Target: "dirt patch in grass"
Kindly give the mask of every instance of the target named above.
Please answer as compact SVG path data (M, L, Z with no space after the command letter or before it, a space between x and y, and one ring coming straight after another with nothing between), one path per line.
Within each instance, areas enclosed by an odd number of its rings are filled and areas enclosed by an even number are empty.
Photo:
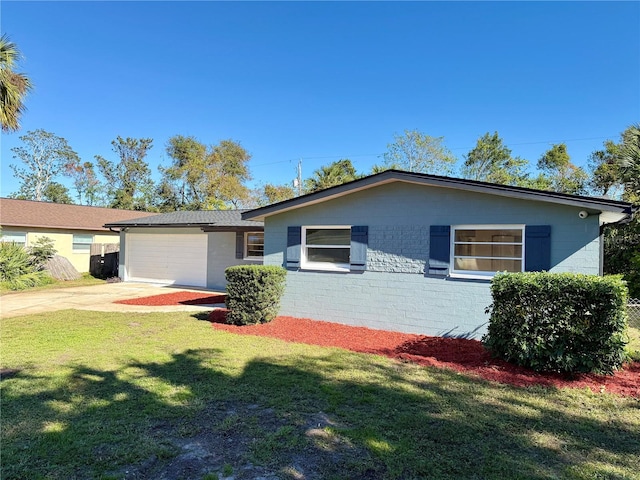
M198 292L179 291L171 293L157 295L139 298L116 301L114 303L130 305L149 306L187 305L204 305L224 303L226 295L222 294L214 295Z
M113 477L170 479L233 478L237 480L265 480L294 479L321 480L327 478L344 478L344 470L349 471L349 478L355 480L366 480L383 477L383 468L366 449L353 445L331 430L338 426L323 412L305 415L282 414L264 406L237 401L232 404L216 403L206 405L199 413L200 426L191 424L182 428L174 423L159 422L151 426L149 436L165 446L164 456L162 451L137 465L131 465L110 473Z
M537 385L558 387L588 388L595 392L606 392L640 398L640 362L635 362L610 376L581 374L571 377L559 374L542 374L491 357L479 341L455 338L433 337L349 326L327 322L289 317L278 317L270 323L250 326L236 326L224 324L224 309L212 311L210 319L214 328L236 333L277 338L288 341L323 346L339 347L357 352L377 354L422 365L451 369L459 372L477 375L487 380L523 387Z

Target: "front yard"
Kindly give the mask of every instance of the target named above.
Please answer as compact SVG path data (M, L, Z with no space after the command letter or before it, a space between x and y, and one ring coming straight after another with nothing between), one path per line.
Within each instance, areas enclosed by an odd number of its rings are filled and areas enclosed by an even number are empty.
M232 476L236 479L276 479L481 478L485 479L550 478L638 478L640 459L640 400L576 389L518 388L489 382L452 371L418 366L377 356L235 334L213 329L209 323L187 313L133 314L65 311L42 315L3 319L1 328L2 457L0 479L37 478L98 478L211 479Z

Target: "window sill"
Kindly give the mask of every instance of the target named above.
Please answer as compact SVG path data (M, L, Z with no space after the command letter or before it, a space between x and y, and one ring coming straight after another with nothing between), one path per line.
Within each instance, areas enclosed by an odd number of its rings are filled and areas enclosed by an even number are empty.
M490 281L494 277L497 272L484 274L459 273L455 272L451 272L449 275L450 278L471 279L476 280L485 280Z
M346 273L350 272L350 266L347 264L342 264L316 263L306 262L301 265L300 269L308 271L318 271L333 272Z

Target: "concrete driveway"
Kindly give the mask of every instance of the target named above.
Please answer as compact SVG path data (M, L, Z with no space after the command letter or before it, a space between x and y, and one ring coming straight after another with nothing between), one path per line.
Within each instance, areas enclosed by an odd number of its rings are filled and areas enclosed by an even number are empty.
M195 291L202 292L204 296L222 292L215 292L153 284L123 282L90 286L65 288L28 292L30 291L5 294L0 297L0 313L3 318L68 309L117 312L165 312L202 311L211 310L211 306L194 305L144 306L115 304L114 301L182 291Z

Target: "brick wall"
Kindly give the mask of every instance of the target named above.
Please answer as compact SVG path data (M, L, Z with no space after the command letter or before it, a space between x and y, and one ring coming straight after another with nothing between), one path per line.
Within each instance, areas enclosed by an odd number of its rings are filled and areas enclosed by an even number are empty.
M281 314L405 332L478 338L485 332L488 319L484 309L491 303L490 282L486 280L469 280L428 276L424 274L429 252L429 226L460 224L512 224L551 225L551 270L596 274L599 270L598 216L578 219L579 208L498 197L492 195L408 184L393 183L354 193L348 196L269 217L265 221L265 264L283 265L287 238L287 227L293 225L368 225L369 231L366 272L360 273L341 273L298 271L289 271Z

